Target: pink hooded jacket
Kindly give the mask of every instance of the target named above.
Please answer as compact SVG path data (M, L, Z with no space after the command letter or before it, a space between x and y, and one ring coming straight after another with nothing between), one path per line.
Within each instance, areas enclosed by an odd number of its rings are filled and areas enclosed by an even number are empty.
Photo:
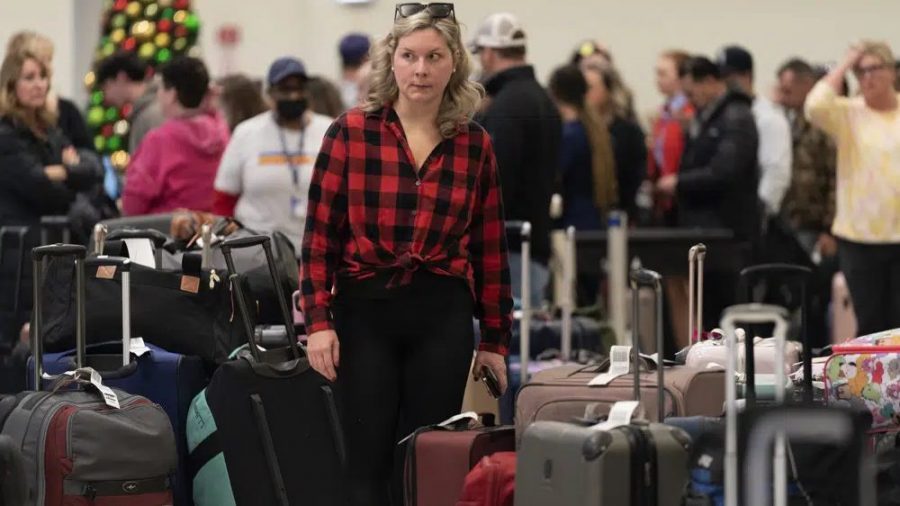
M181 208L202 211L211 211L213 202L213 185L220 159L229 141L229 127L219 113L202 113L193 116L169 119L145 136L132 158L125 175L125 186L122 200L124 215L135 215L168 212Z

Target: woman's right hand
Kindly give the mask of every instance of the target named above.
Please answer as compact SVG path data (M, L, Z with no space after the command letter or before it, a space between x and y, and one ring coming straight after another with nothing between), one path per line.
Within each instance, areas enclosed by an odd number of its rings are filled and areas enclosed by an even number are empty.
M848 71L853 69L859 62L863 54L862 49L862 45L857 43L850 46L847 51L843 65L844 68Z
M50 181L57 182L62 182L66 180L68 176L68 172L66 168L62 165L51 165L44 167L44 172L46 176Z
M313 368L323 376L330 381L335 381L337 378L336 370L339 366L339 349L340 347L338 337L334 330L322 330L310 334L307 339L307 351L310 364Z

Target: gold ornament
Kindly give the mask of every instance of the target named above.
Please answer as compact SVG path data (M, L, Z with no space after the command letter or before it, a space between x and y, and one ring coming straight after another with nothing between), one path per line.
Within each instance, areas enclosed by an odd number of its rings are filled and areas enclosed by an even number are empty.
M187 11L183 10L180 10L175 13L173 17L173 21L178 24L183 24L188 15Z
M147 18L156 18L160 12L158 3L154 3L147 5L144 11L144 16Z
M160 7L164 8L171 7L172 3L172 0L159 0L158 4L159 2Z
M185 50L187 46L187 39L185 38L176 38L173 44L173 49L177 52L181 52Z
M110 160L115 168L120 171L124 171L130 161L130 157L126 151L121 150L115 152L111 154Z
M170 34L166 33L158 33L154 39L155 44L160 48L164 48L168 47L171 40Z
M110 40L116 44L121 44L126 37L126 32L123 28L119 28L114 30L110 33Z
M202 52L200 46L195 45L188 50L187 55L194 58L202 58Z
M139 48L138 52L138 56L143 59L149 59L153 57L156 51L156 46L151 42L144 42Z
M133 2L128 3L126 7L125 11L128 16L132 18L136 18L140 16L142 11L142 7L140 3L136 1L131 1Z
M87 89L92 89L96 82L96 76L94 72L90 71L85 75L84 80L84 84Z
M132 25L131 29L131 33L138 41L142 42L150 40L155 35L155 23L143 20Z

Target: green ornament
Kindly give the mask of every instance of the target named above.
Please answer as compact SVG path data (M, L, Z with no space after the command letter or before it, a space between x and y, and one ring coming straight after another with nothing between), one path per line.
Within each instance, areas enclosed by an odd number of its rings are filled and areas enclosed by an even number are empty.
M184 26L188 29L188 31L192 33L196 33L199 29L199 18L194 14L189 14L186 18L184 22Z
M87 121L90 126L94 128L98 127L103 123L104 119L104 109L99 106L94 106L89 109L87 116Z
M97 90L91 93L90 102L91 100L91 105L98 106L103 105L104 95L102 91Z
M185 38L177 38L173 43L173 49L177 52L182 52L186 49L188 42Z
M157 53L155 57L157 63L162 64L167 62L172 58L171 51L167 48L161 48Z
M165 19L172 20L174 16L175 10L170 7L166 7L162 12L162 18Z
M160 14L159 5L155 3L150 3L152 4L147 5L144 10L144 14L145 18L154 19Z
M117 108L113 107L110 107L106 109L104 118L105 122L113 122L119 119L119 112Z
M115 53L116 47L114 43L110 42L109 42L105 44L104 44L101 50L101 54L102 53L104 57L110 56Z
M123 13L118 13L113 16L112 20L112 24L113 28L126 28L128 21L127 16Z
M106 145L106 139L102 135L98 135L94 137L94 143L96 151L101 152L103 152Z
M122 138L119 136L113 134L106 142L106 146L109 151L115 151L119 150L122 146Z

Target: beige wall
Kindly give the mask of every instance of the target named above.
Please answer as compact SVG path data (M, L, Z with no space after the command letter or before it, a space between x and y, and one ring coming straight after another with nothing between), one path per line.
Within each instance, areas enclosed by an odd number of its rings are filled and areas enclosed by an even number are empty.
M655 107L659 99L654 87L652 68L658 51L673 46L711 54L725 43L740 42L753 51L757 59L758 82L764 89L772 84L774 68L787 56L800 55L820 62L840 58L848 42L863 36L886 39L900 51L900 33L896 28L900 13L900 2L893 0L757 0L753 1L709 0L457 0L458 19L472 32L484 15L504 9L519 15L530 37L529 52L543 81L556 66L565 60L577 42L586 37L599 38L611 47L624 76L636 93L639 110L646 111ZM340 5L334 0L193 0L203 24L202 45L213 74L221 74L224 54L215 41L215 30L224 23L236 23L243 27L243 41L233 54L238 69L262 77L270 61L286 53L301 56L312 72L335 77L337 73L336 43L343 33L354 30L383 35L391 24L394 1L374 0L369 5L355 6ZM98 21L77 14L101 0L0 0L0 41L19 28L32 28L48 34L57 43L56 86L62 94L80 96L80 80L94 47L89 36L97 32Z

